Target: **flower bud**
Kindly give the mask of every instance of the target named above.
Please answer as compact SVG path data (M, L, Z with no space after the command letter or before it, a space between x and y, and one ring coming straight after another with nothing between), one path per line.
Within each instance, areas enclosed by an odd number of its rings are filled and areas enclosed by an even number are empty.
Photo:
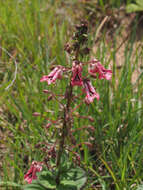
M36 117L42 115L40 113L36 112L35 111L32 115Z
M47 100L48 101L52 100L53 96L51 95L50 95Z
M94 122L94 118L92 116L88 116L88 118L90 122Z
M45 89L42 91L46 94L50 93L48 92L50 91Z
M47 129L49 129L51 125L51 123L48 123L46 126Z
M83 144L87 145L89 148L92 148L93 145L89 142L84 142Z

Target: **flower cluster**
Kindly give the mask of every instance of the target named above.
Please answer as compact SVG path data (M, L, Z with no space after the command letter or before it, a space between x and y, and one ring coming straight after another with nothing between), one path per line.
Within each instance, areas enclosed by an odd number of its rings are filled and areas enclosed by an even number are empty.
M62 73L62 67L60 66L58 66L54 68L48 76L43 76L40 81L42 82L45 81L48 83L49 86L51 83L55 83L56 79L61 79Z
M103 79L110 80L112 76L112 71L104 68L100 63L98 60L94 59L90 62L89 69L88 70L90 75L95 78L98 76L96 76L97 72L99 75L99 79Z
M37 179L36 173L41 171L42 169L42 163L35 161L33 161L31 166L27 173L24 175L24 179L30 184L32 181L33 180Z
M89 63L83 63L76 60L77 61L73 61L71 70L72 72L71 81L71 85L74 86L82 86L83 88L83 92L86 94L85 101L88 105L89 104L93 102L95 98L96 98L98 101L100 97L96 90L93 86L91 81L88 77L86 78L82 77L82 74L83 66L86 64L88 65L88 72L91 77L96 78L110 80L112 76L112 71L108 69L105 69L98 60L94 59L88 62ZM50 85L51 83L55 83L56 79L61 79L61 78L63 71L64 71L68 70L61 66L57 66L49 73L51 74L42 77L40 81L42 82L45 81Z

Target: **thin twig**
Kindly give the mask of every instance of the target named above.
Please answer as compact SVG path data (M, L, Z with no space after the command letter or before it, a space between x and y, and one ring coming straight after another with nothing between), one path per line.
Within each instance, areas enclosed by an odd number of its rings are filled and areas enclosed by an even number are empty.
M96 41L98 39L99 35L100 32L103 26L107 20L108 19L111 17L107 16L102 20L102 21L97 30L96 35Z

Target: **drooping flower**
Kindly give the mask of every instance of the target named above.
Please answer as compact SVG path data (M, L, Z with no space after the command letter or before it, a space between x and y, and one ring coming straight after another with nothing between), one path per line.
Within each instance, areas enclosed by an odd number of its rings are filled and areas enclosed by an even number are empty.
M83 85L84 89L83 89L86 94L85 101L85 102L89 104L93 102L94 100L95 97L98 101L100 97L99 95L95 90L95 89L92 85L91 81L89 79L85 79L83 82Z
M82 77L82 64L80 63L73 62L72 69L72 77L71 82L72 86L77 86L75 85L79 86L82 86L83 82Z
M88 70L90 75L94 77L94 78L98 77L96 76L97 72L99 75L99 79L103 79L110 80L112 76L112 71L108 69L105 69L104 66L102 66L98 60L94 59L90 62L90 64Z
M47 75L43 76L40 80L40 82L46 81L48 84L49 86L51 83L55 83L56 79L61 79L62 74L62 70L63 71L61 66L58 66L56 67L51 71L49 75Z
M42 169L42 164L36 161L33 161L31 166L27 173L24 175L24 179L30 184L32 181L33 180L37 179L36 173L41 171Z

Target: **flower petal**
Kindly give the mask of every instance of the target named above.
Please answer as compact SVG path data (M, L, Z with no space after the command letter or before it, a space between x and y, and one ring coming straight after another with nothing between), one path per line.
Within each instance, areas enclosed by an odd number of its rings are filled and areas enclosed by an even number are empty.
M96 78L97 72L99 74L98 78L101 79L103 79L110 80L112 76L112 71L108 69L105 69L104 66L101 65L99 61L95 60L92 60L89 66L88 71L91 76L95 78Z
M55 83L56 79L61 79L62 73L62 67L60 66L58 66L54 68L49 74L50 75L47 75L43 76L40 80L40 82L42 82L46 81L48 84L49 86L51 83Z
M29 183L33 182L32 181L32 180L37 179L36 173L41 171L42 169L42 164L35 161L33 162L32 163L32 164L30 168L26 174L24 175L24 179Z
M77 86L75 85L79 86L82 86L83 83L82 78L82 64L81 63L77 63L73 62L72 71L72 77L71 82L72 86Z
M93 102L95 98L98 100L99 100L100 96L99 95L95 90L95 89L92 85L91 81L89 79L85 79L83 83L84 88L84 92L86 93L85 101L87 101L85 102L89 104Z

